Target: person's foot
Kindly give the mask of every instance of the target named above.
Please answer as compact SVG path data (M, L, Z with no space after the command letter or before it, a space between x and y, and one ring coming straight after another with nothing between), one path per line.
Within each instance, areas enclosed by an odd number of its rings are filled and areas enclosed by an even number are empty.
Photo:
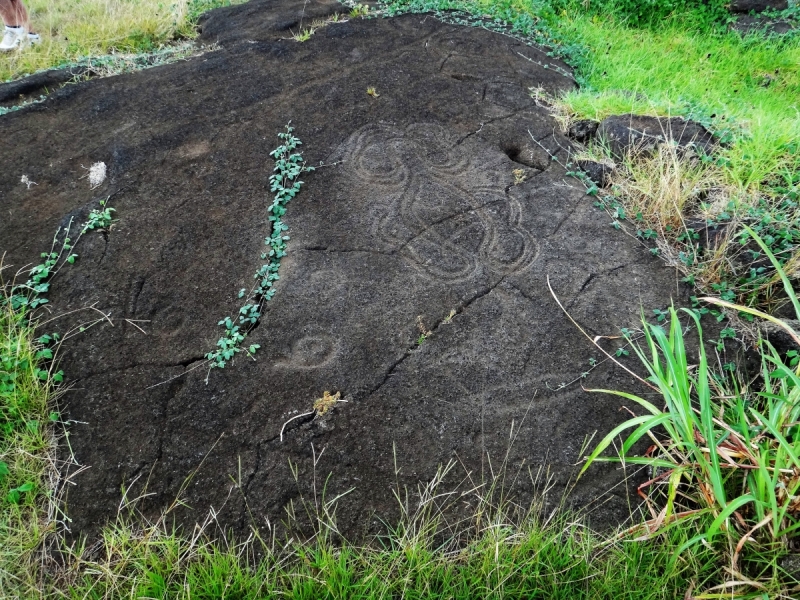
M41 38L39 34L33 33L31 32L27 34L27 40L30 45L35 45L40 43L41 42Z
M22 47L27 41L27 35L23 27L12 27L6 26L4 36L0 45L0 51L10 51Z

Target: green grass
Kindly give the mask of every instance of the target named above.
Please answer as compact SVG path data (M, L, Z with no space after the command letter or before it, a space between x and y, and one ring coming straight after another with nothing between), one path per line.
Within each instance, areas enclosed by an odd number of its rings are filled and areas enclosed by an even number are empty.
M679 598L694 584L704 588L719 581L709 549L688 554L673 567L670 554L684 540L678 532L657 543L641 544L617 543L600 548L600 538L561 517L546 524L530 517L520 527L509 524L488 528L459 549L439 550L432 539L386 539L384 547L358 547L321 538L307 544L292 543L287 546L259 539L242 545L213 543L202 537L194 543L170 533L151 529L139 531L129 525L108 529L96 560L82 560L73 554L70 558L67 585L59 588L69 598L222 598L363 599L396 598L439 599L502 598L570 600L635 598L642 600Z
M52 487L47 479L54 447L52 419L59 418L50 412L53 407L53 388L50 375L44 364L51 351L41 342L37 342L24 310L13 310L10 304L0 300L0 588L7 591L31 584L29 568L34 560L35 549L53 525L46 519Z
M758 231L793 277L797 268L797 245L800 241L800 111L800 36L785 38L745 37L723 30L688 30L680 20L668 21L657 30L631 28L613 15L602 18L568 11L558 23L559 33L588 49L591 59L580 62L580 72L586 83L583 89L566 94L560 101L571 118L602 119L613 114L681 115L700 121L728 144L701 171L711 185L681 199L680 204L672 202L658 209L659 219L634 223L637 229L655 229L671 250L672 261L702 293L728 294L744 305L774 307L780 303L780 286L772 270L755 273L740 257L749 239L741 227L746 224ZM726 240L716 252L704 251L689 236L683 223L692 218L706 219L713 223L730 223ZM640 198L630 197L627 182L621 182L620 192L610 191L632 216L647 211ZM625 165L623 178L635 178L642 162ZM704 197L719 191L725 200L717 200L715 209ZM644 170L651 182L658 180L658 174Z
M115 54L132 55L154 52L177 41L195 37L195 25L200 14L213 8L240 3L245 0L171 0L167 2L160 0L74 0L70 1L28 0L24 3L28 7L32 29L42 36L41 44L21 52L3 53L0 57L0 81L15 79L37 71L83 61L88 58Z
M563 100L581 117L600 119L613 114L689 115L724 133L728 130L735 139L733 146L724 153L729 163L726 168L730 181L742 189L752 192L766 191L774 195L772 187L800 168L800 117L797 112L800 95L800 36L783 41L778 38L741 37L735 33L686 31L679 22L668 23L657 32L630 28L612 17L603 19L572 13L559 20L559 32L587 48L592 59L581 65L588 88L568 94Z

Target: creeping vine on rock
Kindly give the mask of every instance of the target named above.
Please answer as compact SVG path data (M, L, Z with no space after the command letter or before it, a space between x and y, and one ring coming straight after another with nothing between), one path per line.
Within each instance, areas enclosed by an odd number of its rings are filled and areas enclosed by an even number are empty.
M222 368L238 353L242 351L241 344L256 324L262 313L265 303L271 300L275 293L274 283L279 279L278 272L282 258L287 255L288 227L281 218L285 215L287 203L298 194L303 182L298 179L302 173L313 171L314 167L306 166L300 153L295 151L302 142L293 135L294 128L289 124L283 133L277 135L284 142L269 154L275 159L275 165L270 180L270 190L274 195L272 203L268 208L269 219L272 223L272 232L263 241L269 250L261 254L261 258L266 261L254 275L256 283L248 295L243 288L239 293L240 298L246 297L244 305L240 308L237 317L226 317L217 324L225 328L225 334L218 340L216 349L204 355L211 362L211 368ZM260 346L252 343L246 350L247 354L252 356Z
M73 222L72 218L63 230L63 237L59 240L62 231L60 227L54 237L50 252L41 253L42 263L33 267L29 272L30 278L23 284L12 285L8 298L14 310L19 310L24 307L35 308L48 302L45 294L49 291L50 281L61 269L66 264L73 264L78 257L73 251L81 239L88 231L99 229L108 229L112 223L112 213L116 210L107 206L108 198L100 202L100 208L91 210L88 216L87 221L80 229L77 237L74 241L69 237Z

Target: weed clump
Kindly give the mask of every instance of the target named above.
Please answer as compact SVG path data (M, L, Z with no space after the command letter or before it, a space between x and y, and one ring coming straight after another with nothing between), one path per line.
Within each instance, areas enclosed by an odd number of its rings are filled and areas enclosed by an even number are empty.
M261 259L266 261L253 276L256 283L247 294L243 288L238 294L239 298L245 298L245 303L240 309L237 317L226 317L217 324L225 327L225 335L217 341L218 348L206 354L205 358L210 361L210 368L222 368L238 353L242 351L241 345L249 332L256 324L261 314L265 303L270 301L276 292L274 285L280 278L278 273L282 258L287 255L287 243L290 238L284 233L289 229L282 219L286 212L286 204L299 193L303 181L298 179L302 173L314 171L314 167L308 166L303 162L302 155L295 150L303 143L293 135L294 128L287 124L285 131L277 135L284 142L269 154L276 160L270 180L270 191L274 193L273 200L268 209L271 232L264 242L269 249L261 255ZM252 343L246 350L247 354L252 356L260 346Z

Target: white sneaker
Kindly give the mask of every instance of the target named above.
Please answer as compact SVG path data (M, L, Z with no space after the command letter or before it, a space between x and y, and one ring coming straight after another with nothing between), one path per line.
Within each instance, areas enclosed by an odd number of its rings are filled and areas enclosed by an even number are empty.
M0 51L10 51L21 47L27 40L27 35L23 27L10 27L6 26L4 36L0 45Z
M41 42L41 38L39 34L33 33L28 33L27 36L27 40L29 45L36 45L40 43Z

